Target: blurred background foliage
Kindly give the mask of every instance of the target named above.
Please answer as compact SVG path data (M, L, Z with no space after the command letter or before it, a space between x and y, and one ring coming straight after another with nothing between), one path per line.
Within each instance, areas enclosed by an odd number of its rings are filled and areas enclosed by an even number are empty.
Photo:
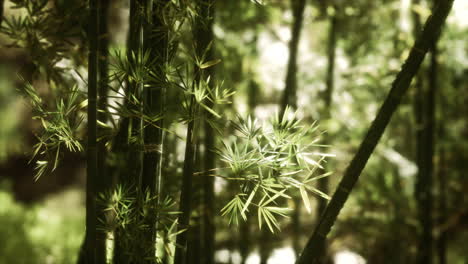
M74 263L77 257L77 253L82 241L82 234L84 230L84 216L83 212L84 208L82 203L83 195L80 189L75 188L63 190L58 194L50 195L39 204L34 204L26 205L15 200L11 194L11 186L3 180L0 185L0 199L1 203L0 212L0 236L3 238L0 243L0 263Z
M340 7L332 10L327 1L307 1L299 48L297 114L308 123L318 119L320 128L327 131L327 141L332 146L326 150L337 156L327 162L327 169L334 172L330 177L330 196L390 87L414 40L412 13L415 10L423 22L430 12L430 0L414 5L408 0L359 0L359 1L338 1ZM84 158L70 155L63 158L62 166L54 173L34 182L32 165L28 161L40 126L31 118L31 111L16 91L21 84L19 74L28 80L40 70L28 51L8 46L9 38L0 33L0 263L75 263L84 230ZM414 263L417 252L418 235L422 230L417 216L417 205L413 196L417 172L414 101L417 91L413 86L393 118L329 237L329 256L335 256L336 263ZM214 26L216 57L221 58L223 63L217 65L215 78L236 91L232 104L219 111L233 119L237 113L252 113L262 121L272 116L279 104L285 84L290 29L293 22L290 1L268 0L265 5L254 4L252 1L216 1ZM446 183L443 216L440 212L442 192L436 187L431 191L435 198L434 220L437 221L432 234L439 239L441 232L447 232L447 263L467 263L466 242L468 238L468 5L466 1L457 0L438 44L438 90L436 95L435 167L434 180L437 187L442 181ZM301 220L300 226L292 226L291 219L281 219L281 231L265 240L255 220L241 226L228 226L228 219L215 215L217 260L219 263L240 263L242 259L248 263L257 263L262 244L270 244L270 263L292 263L294 242L303 246L311 233L317 218L316 209L309 215L304 208L297 209ZM163 174L172 176L165 182L167 192L179 192L184 142L184 125L175 123L171 129L176 133L167 135L166 165ZM335 80L329 119L325 119L323 95L325 90L329 18L332 13L338 16ZM110 31L113 32L111 45L116 50L123 50L127 27L128 6L126 1L112 1ZM215 180L217 213L234 194L231 184L222 180ZM73 57L70 67L79 70L85 64L80 57L83 47L78 39L69 47ZM352 252L361 256L350 262L338 262L338 252ZM429 60L427 58L418 77L427 86ZM5 17L10 17L22 11L11 9L10 1L5 1ZM199 223L201 209L197 207L191 222L196 226ZM180 44L189 50L191 48L190 37ZM83 21L83 14L75 13L77 17L70 21ZM248 246L248 256L242 256L242 248ZM299 228L301 236L294 236L294 228ZM310 201L313 208L317 207L317 200ZM65 8L64 1L58 1L59 7ZM40 80L36 83L40 87L46 85Z

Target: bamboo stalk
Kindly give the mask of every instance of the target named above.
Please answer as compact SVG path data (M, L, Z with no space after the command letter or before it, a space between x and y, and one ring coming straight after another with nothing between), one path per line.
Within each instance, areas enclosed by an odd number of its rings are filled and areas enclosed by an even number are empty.
M303 23L303 19L306 2L306 0L291 0L292 5L293 9L293 14L294 20L291 34L293 35L289 44L289 58L287 68L287 72L285 84L286 84L281 103L281 109L280 116L282 116L285 110L288 105L292 107L292 108L296 108L297 104L297 56L298 52L301 33Z
M88 135L87 150L87 172L86 195L86 240L85 244L86 248L86 263L97 263L96 254L96 228L97 224L95 199L96 201L97 167L97 104L98 68L98 16L99 12L98 7L98 0L89 0L89 27L88 34L89 46L88 69L88 107L87 112L88 122L87 131Z
M163 8L167 2L166 0L146 1L146 22L145 22L143 38L145 52L150 52L154 65L151 65L157 81L153 82L149 82L145 88L143 113L148 116L154 117L163 115L165 104L165 67L168 61L167 51L168 49L168 32L162 17ZM145 124L144 132L144 139L145 151L143 157L142 184L141 189L149 193L151 197L156 197L156 206L150 210L150 213L146 220L147 232L144 237L144 244L148 246L148 250L145 251L145 256L148 260L147 263L155 263L151 260L156 254L157 218L158 220L157 208L160 202L162 177L161 172L163 149L163 120L162 118L152 124Z
M195 101L192 95L190 103L190 107L191 119L188 124L186 140L185 157L183 168L182 185L180 196L180 210L181 214L178 229L188 229L191 212L192 187L195 157L195 132L194 134L195 122L194 118L196 111ZM174 264L186 264L187 242L187 230L177 236L176 245L177 243L174 260Z
M129 196L136 198L137 192L141 170L141 156L136 146L130 144L130 140L131 136L138 136L140 129L140 125L139 118L135 117L123 117L119 125L119 129L113 144L113 151L122 162L117 165L116 180L118 184L129 190ZM117 227L114 231L114 241L113 264L123 264L130 263L137 245L129 244L128 237L138 235L136 234L128 234L129 230L125 230L121 227ZM131 58L135 58L131 54L138 56L139 52L140 34L140 23L137 0L130 0L129 25L127 44L127 58L133 63L137 63ZM140 110L131 99L133 97L140 97L137 93L137 84L131 80L126 80L126 88L124 101L125 107L134 111Z
M205 149L203 165L205 173L202 182L203 190L202 210L203 208L202 219L203 231L202 236L203 246L203 259L202 263L209 264L213 264L214 260L215 248L214 248L216 228L214 221L215 215L214 210L214 177L209 176L209 170L215 168L216 159L213 149L215 149L215 134L210 124L205 119L204 124L204 143ZM196 53L199 58L206 54L205 61L210 61L214 59L214 49L212 44L210 49L206 50L214 39L213 26L215 13L214 8L214 0L198 0L197 3L199 17L195 23L193 32L196 48ZM214 82L214 68L210 67L204 72L196 73L196 83L202 79L206 79L208 74L211 77L209 85L212 89ZM208 102L208 107L213 107L212 102Z
M306 2L305 0L291 0L291 4L292 6L294 19L291 31L292 37L289 46L289 57L285 82L285 87L280 105L280 116L283 117L284 111L288 105L294 109L297 109L297 58L302 27L303 23L303 19ZM300 238L301 221L300 216L300 198L294 197L295 210L296 210L292 216L293 247L297 255L299 254L299 250L298 246ZM266 252L265 255L261 261L266 262L269 256L269 252ZM267 238L269 234L263 234L266 231L262 231L262 238L263 237ZM266 245L260 244L260 248Z
M98 91L97 106L99 110L97 114L98 120L103 123L107 123L107 115L105 110L107 103L108 81L108 47L109 41L108 22L109 0L100 0L98 4L99 8L98 39ZM106 215L106 205L99 202L96 206L97 229L96 248L96 263L106 263L106 247L107 233L101 225L105 219ZM98 170L96 187L97 189L96 194L103 193L110 187L111 182L108 176L106 163L107 153L104 139L97 143L97 172ZM98 127L97 129L98 135L102 135L103 133L102 129Z

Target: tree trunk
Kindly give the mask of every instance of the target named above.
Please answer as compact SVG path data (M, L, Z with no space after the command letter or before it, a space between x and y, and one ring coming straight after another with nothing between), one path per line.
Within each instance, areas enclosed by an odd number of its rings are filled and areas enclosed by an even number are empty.
M443 1L434 9L434 13L428 18L421 36L417 40L408 57L397 76L388 95L353 159L347 168L342 179L337 188L319 223L298 260L296 264L305 264L316 263L321 254L322 250L320 246L325 240L333 225L338 215L359 177L369 158L376 146L397 107L408 89L410 83L420 66L430 46L430 43L437 38L452 6L453 0Z

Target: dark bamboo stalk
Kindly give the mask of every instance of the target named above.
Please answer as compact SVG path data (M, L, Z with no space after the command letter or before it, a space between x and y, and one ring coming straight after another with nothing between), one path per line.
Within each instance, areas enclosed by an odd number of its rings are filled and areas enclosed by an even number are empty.
M437 38L432 40L429 46L431 57L428 75L428 86L425 90L420 87L417 101L419 105L418 118L421 123L418 133L418 164L419 170L416 185L416 197L418 204L418 214L422 229L422 232L419 239L418 263L433 263L433 257L432 251L434 243L432 233L434 223L432 219L433 217L433 175L434 137L435 115L435 96L437 85L438 66L437 55Z
M301 33L303 21L303 16L305 8L306 2L305 0L291 0L291 3L293 11L293 23L291 31L292 37L289 46L289 57L285 82L285 87L280 104L280 116L282 117L285 110L288 105L295 109L297 106L297 57ZM295 208L299 211L295 211L292 217L293 245L297 255L299 254L298 250L300 250L298 246L300 238L300 232L299 232L301 224L300 214L300 205ZM265 252L263 252L263 259L261 254L261 259L265 264L270 254ZM294 197L294 204L297 205L301 202L298 197ZM262 244L265 242L260 242L260 248L267 246ZM268 234L264 234L261 236L266 238Z
M439 186L438 184L439 192L439 198L438 196L439 204L439 210L438 225L441 226L446 222L447 214L447 179L448 173L446 169L446 158L445 149L441 148L439 152L439 169L438 176ZM447 264L447 238L448 238L446 230L441 230L438 238L436 243L437 251L438 264ZM440 128L439 138L443 138L444 131L443 133L444 128Z
M423 77L421 73L415 77L415 88L416 90L414 100L414 109L416 128L415 134L416 150L416 163L418 168L418 172L416 176L414 190L414 197L418 206L417 210L418 212L418 218L421 224L421 229L423 229L425 218L425 212L423 211L424 189L425 189L424 182L426 177L424 173L424 152L427 151L424 142L424 129L426 125L424 118L425 107L424 100ZM413 29L415 37L419 35L421 30L421 26L419 13L413 11ZM424 247L425 241L422 235L420 235L418 248L420 249ZM420 4L420 0L413 0L413 5L417 5ZM418 251L418 259L420 259L422 254Z
M444 145L444 140L446 137L446 130L444 122L440 122L438 126L438 133L437 138L442 142L438 144L439 159L438 168L438 208L439 212L437 222L438 226L443 226L447 219L447 183L449 179L449 172L447 169L447 157L446 148ZM436 250L437 254L438 264L447 264L447 242L448 234L446 229L441 229L436 244ZM442 89L438 89L439 96L438 105L441 112L445 111L447 105L444 99L444 92Z
M97 163L97 99L98 77L98 31L99 21L98 17L99 13L98 0L89 0L89 22L88 36L89 46L88 69L88 107L87 120L88 124L87 131L88 136L87 147L87 172L86 195L86 240L85 244L86 248L86 263L92 264L97 263L96 254L97 223L96 206L96 189L98 172Z
M419 167L420 173L420 185L418 196L419 200L420 220L422 228L418 253L418 263L425 263L429 264L433 262L433 238L432 234L433 228L433 196L432 192L433 186L433 171L434 166L433 162L434 150L434 137L435 115L435 95L437 87L438 64L437 59L437 39L432 39L430 45L430 65L428 75L429 82L427 92L420 95L425 97L425 107L423 123L421 145L422 143L421 163Z
M271 254L273 247L272 243L274 239L273 234L268 230L269 229L264 227L263 229L259 231L259 236L257 237L258 241L259 249L260 264L267 264L269 258Z
M204 264L204 252L203 248L204 244L202 228L202 215L203 205L202 201L203 191L203 180L199 177L194 177L193 186L193 194L192 198L193 204L193 211L198 212L197 216L192 216L190 220L191 226L188 231L187 250L186 260L185 264ZM195 166L195 171L201 171L202 167L202 157L200 148L199 147L201 142L197 142L196 151Z
M140 126L138 118L134 117L123 117L119 123L119 129L113 143L113 151L116 155L118 160L116 171L116 179L117 183L129 191L128 195L136 198L141 169L141 155L135 146L130 144L130 137L138 134L140 130ZM139 54L141 23L140 24L138 4L136 0L130 0L129 27L127 43L127 57L132 63L136 63L132 58L132 54ZM135 248L135 244L129 243L128 238L132 234L128 234L129 230L125 230L121 227L117 227L114 231L114 241L113 264L125 264L131 262L132 254ZM134 81L126 80L126 86L124 102L126 108L138 111L138 108L130 98L135 97L140 97L137 93L137 85Z
M291 40L289 44L289 56L285 86L285 88L282 99L281 104L281 117L284 112L287 105L296 108L297 102L297 61L297 57L300 39L301 32L303 23L303 16L305 8L306 0L292 0L293 14L294 19L292 29L292 36Z
M144 47L144 51L150 53L151 61L151 66L156 81L149 81L145 88L143 113L148 116L161 118L153 123L146 123L144 130L144 150L141 189L146 192L152 197L156 197L156 206L150 208L146 223L147 229L144 236L145 241L142 244L146 246L145 255L149 263L155 263L154 258L156 254L157 218L158 218L157 209L160 202L161 185L162 177L161 173L163 142L163 121L162 117L164 109L165 79L165 68L168 58L167 54L168 46L168 31L163 20L163 11L167 0L147 0L145 9L146 17L143 36Z
M98 86L99 84L98 91L97 106L99 110L97 114L98 120L103 123L107 123L107 115L106 111L108 86L108 51L109 39L108 24L109 0L100 0L99 5L98 52ZM104 223L106 215L106 205L101 203L97 203L96 213L98 221L97 225L96 252L96 263L106 263L106 247L107 233L102 225ZM98 154L97 159L97 167L98 173L96 181L97 181L97 194L106 192L105 191L110 187L111 181L108 176L106 163L107 151L104 140L102 140L97 142L97 150ZM102 135L103 131L98 127L98 135Z
M181 214L179 221L178 229L188 229L191 212L192 186L195 157L195 135L194 131L195 123L194 119L196 111L195 101L192 95L190 102L190 110L191 119L188 124L186 140L185 157L183 168L182 181L182 186L180 194L180 210ZM187 230L177 236L176 242L177 246L175 251L174 264L186 264L187 240Z
M411 81L418 70L427 52L430 47L430 43L437 38L453 4L453 0L441 1L425 24L423 32L417 40L396 78L389 93L353 159L347 169L319 223L297 262L297 264L305 264L316 263L322 251L321 245L326 238L332 227L340 211L357 181L369 158L376 146L391 118L409 87Z
M214 212L214 178L210 175L209 171L215 167L216 159L213 151L215 148L215 134L210 124L204 120L204 151L203 169L205 172L202 181L203 185L202 224L202 228L203 254L204 259L202 263L210 264L214 264L214 258L215 248L214 248L216 228L214 224L215 213ZM198 0L197 2L199 17L194 26L193 36L195 41L197 57L202 57L205 53L205 61L210 61L214 59L214 51L213 44L208 51L209 46L214 40L213 26L214 20L214 0ZM199 78L206 79L208 74L211 79L209 85L212 89L214 82L214 66L203 72L199 72L196 77L199 82ZM212 103L208 101L208 107L213 107Z
M246 221L241 223L240 225L239 246L239 251L241 258L241 264L245 264L247 263L247 259L249 255L251 244L252 244L250 224L251 222L250 218L246 218L248 219Z

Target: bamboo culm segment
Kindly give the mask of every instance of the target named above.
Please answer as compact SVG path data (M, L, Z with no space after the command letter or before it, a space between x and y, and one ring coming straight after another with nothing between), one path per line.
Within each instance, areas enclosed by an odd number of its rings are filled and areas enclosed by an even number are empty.
M96 238L97 232L96 228L97 224L96 205L96 196L97 172L97 110L98 62L98 29L99 25L98 15L99 11L98 6L98 0L89 0L89 12L90 22L88 32L89 47L88 68L88 107L87 111L88 123L87 131L88 135L87 148L87 163L86 198L86 238L87 242L85 243L86 249L86 263L92 264L97 263L96 254Z

